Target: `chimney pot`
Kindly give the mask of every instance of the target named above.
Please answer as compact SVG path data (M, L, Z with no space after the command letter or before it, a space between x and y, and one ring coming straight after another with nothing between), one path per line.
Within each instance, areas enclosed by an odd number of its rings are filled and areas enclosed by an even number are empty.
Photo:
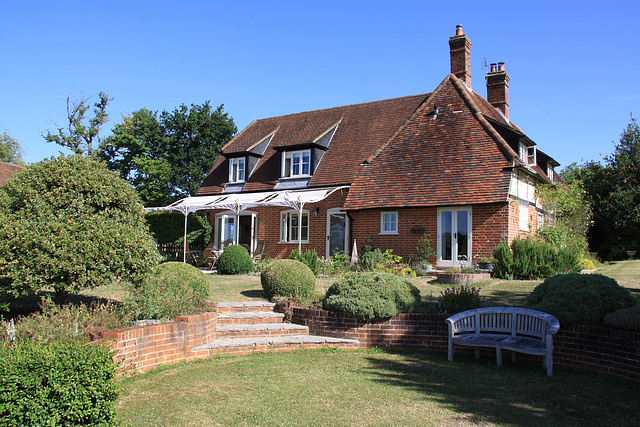
M496 63L491 63L490 66L491 66L490 71L491 72L493 73L496 72L497 68L496 69L497 65Z
M463 29L462 24L461 26L460 24L456 26L456 36L463 35L464 33L463 34Z
M499 62L498 65L498 71L505 71L504 68L504 62Z

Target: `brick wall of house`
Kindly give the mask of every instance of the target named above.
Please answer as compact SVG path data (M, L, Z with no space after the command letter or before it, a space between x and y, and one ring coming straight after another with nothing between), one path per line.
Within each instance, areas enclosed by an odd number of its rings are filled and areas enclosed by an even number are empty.
M362 248L368 233L372 237L373 246L383 249L393 249L394 253L403 257L408 257L415 253L419 240L425 233L429 235L435 252L437 248L437 208L417 208L397 209L398 215L398 235L380 235L382 210L369 210L350 213L354 220L353 225L353 233L358 243L358 247ZM505 202L496 204L478 205L472 207L472 256L474 264L483 257L490 257L493 248L506 239L508 235L506 224L510 214L509 207ZM435 257L430 262L435 263Z
M408 348L443 351L447 351L448 333L444 314L400 314L390 319L375 323L367 323L349 317L342 313L318 309L295 307L293 315L293 322L308 326L310 334L324 335L339 338L357 339L361 348L381 347L386 348ZM554 365L580 368L636 381L640 381L640 332L625 331L593 326L576 325L562 328L554 337ZM542 360L533 356L518 354L517 359L534 360ZM495 357L495 351L486 352L486 357ZM456 346L456 352L462 352L466 350Z

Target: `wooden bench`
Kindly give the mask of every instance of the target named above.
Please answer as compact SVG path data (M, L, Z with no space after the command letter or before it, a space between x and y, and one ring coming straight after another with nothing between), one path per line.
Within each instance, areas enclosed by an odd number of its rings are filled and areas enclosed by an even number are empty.
M480 347L496 348L497 367L502 366L502 349L512 351L512 358L515 362L515 352L544 356L544 364L550 377L553 372L553 336L559 329L559 321L552 315L535 310L512 307L489 307L465 311L454 315L446 319L448 326L448 360L453 362L454 345L476 347L476 358L479 358L479 351Z

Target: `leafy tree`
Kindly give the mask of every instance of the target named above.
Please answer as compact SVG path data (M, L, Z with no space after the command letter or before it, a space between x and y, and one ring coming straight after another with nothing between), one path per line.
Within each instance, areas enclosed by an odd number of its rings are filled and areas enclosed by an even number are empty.
M88 119L85 117L90 106L87 98L81 97L79 101L72 101L66 96L68 125L67 130L57 125L57 133L53 134L49 131L43 136L47 142L54 142L69 149L76 154L92 156L98 147L100 140L99 135L100 129L108 120L108 115L106 112L107 104L114 99L108 98L107 94L103 92L98 92L99 99L94 105L94 117Z
M18 141L5 132L0 135L0 161L14 164L22 166L26 166L22 158L22 151Z
M121 177L128 180L139 193L145 206L158 206L168 204L180 198L195 194L220 152L221 148L233 135L237 129L231 117L224 113L222 104L214 110L208 101L201 105L193 105L189 108L183 105L171 112L163 111L159 114L143 108L126 117L122 123L116 125L113 131L113 135L101 144L100 157L106 161L109 168L119 173Z
M99 162L76 155L66 157L62 155L33 165L0 188L0 291L9 297L33 293L43 288L54 288L57 303L64 302L67 293L109 284L116 279L138 284L147 278L158 261L157 251L144 219L144 212L135 192L130 186Z
M585 196L585 192L581 181L573 181L552 185L539 185L536 190L539 198L543 203L554 206L555 214L555 224L546 224L538 230L538 235L557 248L568 247L583 253L587 250L587 241L586 237L591 218L591 211L590 206Z
M627 258L626 250L640 250L640 129L635 118L631 117L630 122L621 135L619 143L615 146L613 155L605 157L605 165L595 162L589 162L581 166L571 165L565 176L568 182L576 181L582 182L592 209L593 225L589 228L588 237L590 249L596 252L604 259L618 259Z

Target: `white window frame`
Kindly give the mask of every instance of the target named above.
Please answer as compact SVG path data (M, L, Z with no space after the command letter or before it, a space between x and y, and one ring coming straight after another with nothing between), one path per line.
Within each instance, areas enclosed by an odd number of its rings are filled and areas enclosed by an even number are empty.
M529 223L530 225L529 216L529 202L525 201L519 201L519 230L521 231L530 232Z
M234 158L229 159L229 183L240 183L246 181L246 172L247 174L246 167L247 163L245 157L240 157ZM234 172L234 168L237 164L237 168ZM240 178L240 172L242 172L242 178Z
M398 211L382 211L380 218L380 235L395 235L399 234L398 231L398 224L399 222ZM388 216L395 219L395 221L389 221L387 217Z
M302 225L300 229L301 236L304 237L306 232L306 239L302 238L301 242L297 237L299 227L297 222L299 218L299 212L296 210L282 211L280 217L280 239L279 243L309 243L309 233L310 229L309 224L309 211L303 210L302 213ZM306 217L306 226L304 225L305 221ZM296 235L296 238L291 237Z
M294 178L307 177L311 176L311 149L305 149L307 150L287 151L282 153L282 163L281 178ZM297 174L294 173L296 163L298 164L299 169ZM304 163L304 155L308 154L308 161ZM308 173L303 173L305 164L307 167ZM295 162L294 161L298 155L299 163Z
M536 165L537 157L537 146L526 146L522 144L519 144L519 154L521 158L526 165L532 166Z
M552 182L553 182L554 176L554 167L551 165L547 165L547 175Z

